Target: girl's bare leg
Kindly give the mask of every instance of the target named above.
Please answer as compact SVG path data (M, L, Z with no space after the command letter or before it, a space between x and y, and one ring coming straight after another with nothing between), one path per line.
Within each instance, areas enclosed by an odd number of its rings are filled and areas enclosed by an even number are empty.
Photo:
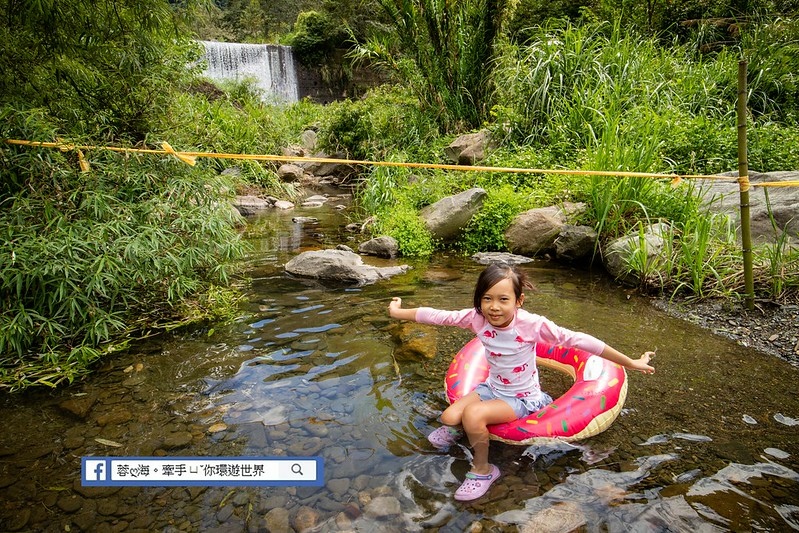
M466 405L461 414L461 422L473 449L473 457L472 472L476 474L487 474L491 471L488 460L489 436L487 425L501 423L515 420L517 416L511 407L505 401L497 399L482 401L478 398L478 402L471 402ZM442 422L444 422L442 414Z
M479 403L482 401L476 392L472 392L457 400L444 410L440 418L442 423L448 426L456 427L462 424L464 410L470 405L475 403Z

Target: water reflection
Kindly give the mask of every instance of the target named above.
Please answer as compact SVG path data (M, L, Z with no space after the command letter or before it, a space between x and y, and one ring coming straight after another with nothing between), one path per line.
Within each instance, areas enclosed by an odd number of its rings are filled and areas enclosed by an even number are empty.
M0 530L210 530L304 529L389 531L422 530L463 531L477 523L491 531L661 531L782 530L799 527L798 430L799 402L793 392L797 369L655 311L646 300L618 289L600 277L535 261L526 268L538 286L524 306L568 327L592 333L630 355L658 346L655 376L631 374L629 395L622 415L607 431L583 443L528 447L492 443L491 458L504 472L486 498L469 505L456 504L451 496L469 467L470 450L458 445L446 453L433 452L425 438L444 404L443 376L451 355L471 337L467 332L448 328L424 329L422 336L435 357L398 357L395 324L386 317L390 296L401 295L409 306L468 307L474 280L482 267L465 258L444 254L396 278L365 287L330 287L285 276L281 266L300 249L346 241L338 216L315 210L319 225L296 227L289 214L272 212L254 221L249 230L255 252L248 262L254 279L238 320L158 340L109 362L94 378L69 390L4 398L0 413L7 425L0 439L0 486L5 493ZM80 456L107 455L321 455L325 462L325 488L134 488L117 491L81 488L78 478ZM542 368L542 385L555 396L570 385L562 375Z

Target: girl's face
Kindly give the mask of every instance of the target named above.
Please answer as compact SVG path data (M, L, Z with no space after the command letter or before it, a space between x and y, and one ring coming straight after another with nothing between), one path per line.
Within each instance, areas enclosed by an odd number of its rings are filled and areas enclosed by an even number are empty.
M516 298L512 280L506 278L498 282L485 292L481 298L481 312L492 326L500 328L507 327L512 321L516 313L516 309L522 306L524 299L523 292L518 299Z

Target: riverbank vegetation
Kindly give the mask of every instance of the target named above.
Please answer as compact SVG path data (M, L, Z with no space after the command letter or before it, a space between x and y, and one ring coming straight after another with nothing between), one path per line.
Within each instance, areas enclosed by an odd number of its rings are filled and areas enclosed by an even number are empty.
M359 159L441 163L445 146L457 135L482 128L490 130L495 146L484 163L491 166L704 174L736 169L735 78L739 59L750 61L750 168L761 171L799 169L799 34L795 5L779 12L772 5L725 26L724 43L719 44L719 25L711 21L679 25L691 13L635 8L628 27L613 7L562 3L465 1L456 3L374 1L359 11L350 2L324 3L316 15L297 17L303 21L336 20L336 44L341 46L341 17L355 17L350 29L350 58L369 61L391 81L361 98L322 106L306 101L289 106L266 106L245 83L216 87L199 77L200 49L192 38L212 38L243 27L233 15L251 17L245 39L257 41L264 31L287 43L301 36L313 55L307 24L297 29L261 12L264 23L257 25L258 3L229 2L227 11L191 2L178 10L161 1L0 3L0 138L64 142L68 144L158 147L163 140L182 150L276 154L312 127L325 149ZM0 153L0 389L67 383L84 375L95 361L137 338L197 320L223 316L235 308L237 266L248 251L239 234L240 217L229 205L235 192L256 190L290 198L300 192L277 179L274 164L236 162L237 172L223 172L231 163L205 158L192 167L171 157L71 149L61 150L2 144ZM419 208L474 185L487 189L486 203L455 247L463 253L505 250L504 229L523 210L565 201L587 202L585 219L605 240L642 228L645 223L668 219L673 237L666 264L630 261L648 291L739 298L743 282L734 228L725 217L704 215L686 182L674 188L669 180L567 177L559 174L513 174L365 167L354 217L374 219L373 232L397 237L403 255L425 257L440 249L417 216ZM759 298L789 299L799 291L799 254L784 238L756 250ZM272 13L283 13L280 2L272 2ZM320 47L334 42L319 34Z

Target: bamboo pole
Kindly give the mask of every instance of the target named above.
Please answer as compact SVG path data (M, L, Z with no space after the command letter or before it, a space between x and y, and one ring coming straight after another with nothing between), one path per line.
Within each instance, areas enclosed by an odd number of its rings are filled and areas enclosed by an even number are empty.
M740 60L738 68L737 130L738 152L738 179L740 195L740 210L742 241L742 252L744 268L745 290L745 302L749 311L754 310L754 290L750 217L750 197L749 192L750 186L748 174L747 135L747 60Z

